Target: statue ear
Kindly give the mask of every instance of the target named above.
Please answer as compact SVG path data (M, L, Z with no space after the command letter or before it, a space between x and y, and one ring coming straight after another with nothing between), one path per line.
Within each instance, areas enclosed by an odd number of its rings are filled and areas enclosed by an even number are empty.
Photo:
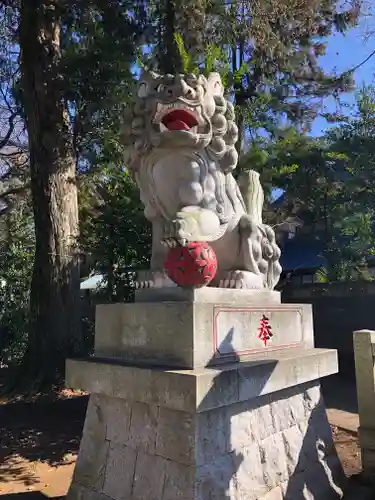
M209 92L214 96L223 96L224 94L224 88L219 73L210 73L210 74L207 79L207 91Z

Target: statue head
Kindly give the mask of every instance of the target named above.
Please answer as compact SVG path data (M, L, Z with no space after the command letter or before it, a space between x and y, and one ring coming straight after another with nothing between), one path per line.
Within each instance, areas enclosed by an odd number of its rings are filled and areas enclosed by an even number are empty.
M176 150L180 148L191 149L196 151L207 148L210 153L219 163L223 172L229 172L234 169L237 163L237 153L234 147L238 137L238 130L234 121L235 117L233 105L224 98L224 90L219 73L211 73L208 77L193 74L183 75L161 75L151 72L143 72L140 77L137 92L137 97L127 124L128 128L127 134L133 144L133 148L129 167L136 170L139 158L155 149L168 149Z

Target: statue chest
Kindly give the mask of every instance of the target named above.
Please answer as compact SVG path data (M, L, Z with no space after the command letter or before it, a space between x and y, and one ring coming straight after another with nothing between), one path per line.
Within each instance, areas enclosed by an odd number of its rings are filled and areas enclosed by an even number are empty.
M141 189L146 198L149 198L152 203L157 205L163 216L168 218L172 216L183 207L189 205L199 205L210 184L206 159L202 156L191 153L181 152L175 152L161 156L148 159L139 172L139 181Z

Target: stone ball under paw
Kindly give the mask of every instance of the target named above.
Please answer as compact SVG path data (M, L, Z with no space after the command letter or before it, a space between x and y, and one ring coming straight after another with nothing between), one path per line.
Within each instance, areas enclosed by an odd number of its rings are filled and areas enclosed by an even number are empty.
M196 288L208 285L215 276L217 269L217 259L215 253L208 243L202 242L190 242L184 246L180 245L169 250L166 257L164 266L169 278L179 286L183 288Z

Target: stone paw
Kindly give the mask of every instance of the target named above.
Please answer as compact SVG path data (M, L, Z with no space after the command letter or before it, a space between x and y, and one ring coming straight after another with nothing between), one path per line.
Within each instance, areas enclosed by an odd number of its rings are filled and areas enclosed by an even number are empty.
M220 279L219 286L220 288L241 289L260 289L264 288L263 277L254 273L247 271L233 270L235 271L229 271Z
M173 248L179 245L183 246L187 244L188 240L187 222L183 219L174 219L174 220L166 222L164 228L164 237L162 241L163 245L169 248Z
M161 243L164 246L168 248L174 248L178 246L184 246L187 244L187 240L183 238L179 239L169 237L162 240Z
M148 270L144 271L138 271L135 284L136 289L153 288L157 288L172 287L177 286L167 275L164 271L155 271Z

